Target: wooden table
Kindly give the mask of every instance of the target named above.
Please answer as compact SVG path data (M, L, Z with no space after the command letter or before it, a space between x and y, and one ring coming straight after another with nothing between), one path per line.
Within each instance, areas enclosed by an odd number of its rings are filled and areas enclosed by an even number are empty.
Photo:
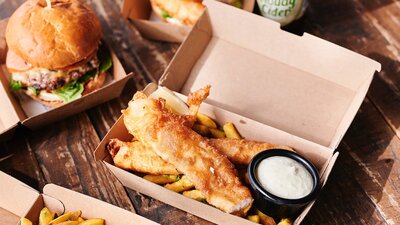
M301 29L372 58L382 63L383 70L375 76L370 89L355 119L339 147L340 156L326 186L312 210L306 218L303 224L400 224L400 91L400 2L396 0L371 0L365 1L331 0L327 1L310 0L310 6L302 23ZM125 107L135 91L143 88L146 84L159 78L179 45L149 41L142 38L134 27L122 18L120 14L121 1L106 0L102 1L89 1L100 17L103 26L105 38L118 55L127 71L132 71L137 75L128 84L121 97L36 131L18 130L13 139L0 145L0 158L11 156L0 161L0 169L28 183L40 191L46 183L54 183L103 200L129 210L135 209L139 214L163 224L210 224L203 220L155 200L123 187L102 163L94 161L92 152L101 139L119 116L121 109ZM8 17L24 1L20 0L0 0L0 19Z

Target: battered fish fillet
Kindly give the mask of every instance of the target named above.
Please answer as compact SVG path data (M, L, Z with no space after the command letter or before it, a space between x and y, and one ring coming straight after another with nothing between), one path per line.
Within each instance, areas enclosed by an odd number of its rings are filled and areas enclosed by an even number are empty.
M253 200L249 190L240 181L233 165L226 156L222 154L204 138L187 126L187 117L174 114L165 108L165 100L161 99L148 99L146 95L141 92L137 92L127 108L123 113L125 126L130 133L147 147L151 148L158 155L167 162L172 164L178 170L187 176L202 193L206 198L207 202L225 212L241 215L245 214L245 210L251 206Z
M196 117L199 110L201 104L209 95L210 90L211 86L210 85L206 85L205 87L198 90L194 92L189 93L187 100L187 104L189 105L189 113L186 117L189 122L187 125L188 127L192 127L193 125L196 121Z
M178 175L179 173L172 164L168 163L162 159L156 154L152 151L147 150L143 144L138 141L130 142L124 142L117 139L111 139L108 144L107 147L113 159L114 164L118 167L129 170L151 174L157 175L170 174L174 175Z
M226 138L224 139L209 139L210 144L215 146L221 153L225 154L231 162L235 164L246 165L250 164L251 159L258 153L266 150L279 148L280 149L293 150L291 147L271 144L272 143L254 141L250 140L240 139L232 139Z
M108 148L113 159L115 165L122 168L145 173L157 175L167 174L171 174L175 175L179 173L172 164L169 164L160 157L151 149L138 141L130 142L126 142L115 139L111 139L109 143ZM227 156L230 161L235 164L248 165L253 157L258 153L265 150L277 148L291 150L292 148L285 146L274 145L266 142L260 142L242 139L243 140L224 138L226 139L209 139L208 141L218 149L222 153Z

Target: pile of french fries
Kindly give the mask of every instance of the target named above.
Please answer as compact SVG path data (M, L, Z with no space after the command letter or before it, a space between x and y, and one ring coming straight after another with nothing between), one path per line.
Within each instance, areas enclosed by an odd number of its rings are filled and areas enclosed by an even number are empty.
M145 175L143 178L157 184L162 185L166 188L178 193L182 193L183 195L192 199L206 203L206 198L202 194L200 190L196 190L193 183L184 175L170 175L167 174L163 175ZM205 137L212 138L224 138L243 139L239 133L233 123L229 122L223 125L224 126L219 126L215 121L208 116L198 112L196 122L193 126L192 129L199 134ZM250 214L246 218L251 221L259 224L268 225L276 225L274 219L264 214L258 210L253 207L253 208L249 210ZM292 223L290 219L282 219L277 225L291 225ZM249 184L248 182L245 178L245 183Z
M102 225L106 224L104 219L97 218L89 219L85 220L85 219L81 217L82 212L79 210L72 212L68 212L58 216L47 208L46 207L41 210L39 217L39 225L93 225ZM29 219L25 218L21 218L20 223L20 225L33 225L33 224Z

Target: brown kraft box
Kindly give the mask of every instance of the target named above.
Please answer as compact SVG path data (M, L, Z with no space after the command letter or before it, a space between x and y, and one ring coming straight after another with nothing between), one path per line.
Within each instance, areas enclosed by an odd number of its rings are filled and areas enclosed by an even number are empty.
M43 105L28 98L18 98L16 94L11 90L9 81L10 75L5 66L5 61L7 50L7 46L5 40L5 31L8 19L0 21L0 107L1 111L0 116L0 140L4 140L12 136L18 124L21 124L33 130L45 125L70 116L117 97L120 95L126 83L134 74L126 74L118 58L111 50L111 54L113 65L107 74L111 74L106 81L103 87L85 96L56 108L52 108L44 107Z
M282 31L277 23L232 7L227 7L215 1L206 0L207 9L196 25L180 47L158 83L176 92L185 101L185 95L208 84L212 86L210 95L199 111L208 115L220 123L233 122L244 138L291 146L300 154L310 160L319 170L322 185L325 185L339 153L335 151L357 112L366 94L375 72L380 70L380 64L366 57L306 33L301 37ZM126 131L122 116L115 124L97 147L95 154L96 159L103 161L125 186L157 199L178 208L217 224L255 224L242 218L225 213L209 205L187 198L115 166L106 148L108 141L112 138L118 138L125 141L131 140L132 136ZM314 203L310 203L294 221L296 225L301 223ZM149 84L144 91L148 95L157 88L157 84Z

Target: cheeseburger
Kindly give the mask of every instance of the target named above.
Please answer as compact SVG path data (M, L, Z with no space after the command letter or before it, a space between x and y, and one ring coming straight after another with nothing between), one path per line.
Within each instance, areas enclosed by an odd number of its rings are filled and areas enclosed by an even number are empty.
M203 12L205 8L203 4L202 5L202 0L150 0L151 5L154 12L161 18L166 22L178 25L182 25L193 26L196 22ZM240 8L242 7L242 0L218 0L220 1L233 6Z
M58 106L87 94L101 87L106 79L106 72L111 66L111 59L108 50L100 46L101 30L100 23L94 12L87 6L78 0L28 0L19 7L10 18L6 30L6 40L8 47L6 62L7 68L11 74L11 89L22 91L36 100L48 106Z

